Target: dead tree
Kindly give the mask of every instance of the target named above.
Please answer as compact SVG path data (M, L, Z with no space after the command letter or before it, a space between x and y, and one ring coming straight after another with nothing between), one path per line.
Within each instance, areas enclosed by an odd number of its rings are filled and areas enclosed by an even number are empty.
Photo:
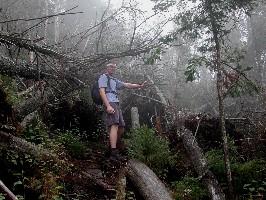
M13 200L18 200L18 198L6 187L4 183L0 180L0 189L5 193L6 193L9 198Z
M225 200L225 196L218 182L214 176L211 171L210 171L205 158L200 147L199 147L197 142L191 131L187 129L185 129L179 132L178 133L178 134L181 138L184 146L187 151L188 154L201 181L203 185L207 190L208 196L213 200Z
M127 178L131 180L131 181L138 190L142 196L145 200L171 200L173 199L165 186L153 171L143 163L137 160L131 159L128 164L126 174Z

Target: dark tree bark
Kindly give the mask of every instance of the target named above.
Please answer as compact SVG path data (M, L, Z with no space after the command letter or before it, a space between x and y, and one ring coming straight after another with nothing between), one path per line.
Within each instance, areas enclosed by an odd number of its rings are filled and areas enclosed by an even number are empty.
M182 139L183 144L190 158L193 163L195 169L201 179L203 185L207 190L208 196L213 200L225 200L225 195L224 195L222 190L218 183L218 182L212 173L209 169L205 158L200 147L198 145L196 140L191 131L190 131L186 129L185 130L181 132L177 132Z

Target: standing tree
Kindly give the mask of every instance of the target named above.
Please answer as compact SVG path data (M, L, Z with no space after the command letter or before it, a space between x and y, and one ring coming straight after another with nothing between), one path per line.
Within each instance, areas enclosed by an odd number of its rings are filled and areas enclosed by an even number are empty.
M189 60L187 69L185 73L187 77L187 81L192 81L199 78L198 67L203 66L207 67L211 71L216 72L216 80L217 96L219 108L219 115L221 132L223 143L224 157L229 193L229 199L233 199L233 191L230 161L228 151L227 132L226 134L225 123L224 99L229 92L235 92L244 91L244 88L249 91L253 90L257 90L256 86L247 78L244 72L250 68L244 69L240 64L240 62L243 57L240 50L234 50L238 47L231 41L229 41L229 36L233 29L234 30L236 25L244 14L250 14L255 4L256 0L197 0L181 0L176 3L176 1L158 0L154 0L156 3L154 9L165 10L169 10L170 7L176 6L180 12L175 15L174 22L178 26L178 30L167 36L164 41L168 43L176 41L178 34L182 34L183 37L187 39L194 39L195 44L192 48L195 53L195 56Z

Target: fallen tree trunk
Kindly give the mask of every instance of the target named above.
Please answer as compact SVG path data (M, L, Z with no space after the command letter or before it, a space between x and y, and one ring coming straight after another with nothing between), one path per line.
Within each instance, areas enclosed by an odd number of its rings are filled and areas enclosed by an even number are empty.
M18 198L6 187L4 183L0 180L0 187L4 193L6 193L9 198L13 200L18 200Z
M173 199L167 189L161 181L152 170L143 163L134 159L130 159L128 163L127 168L126 175L129 180L133 183L140 193L145 200L171 200Z
M0 152L1 150L2 149L13 150L20 153L26 153L36 158L52 160L55 162L56 162L56 156L49 151L45 149L40 146L35 145L23 139L19 138L7 133L0 131Z
M184 146L187 151L188 155L189 155L192 162L196 171L201 179L203 185L207 190L208 196L213 200L225 200L225 196L218 182L212 173L207 165L206 159L205 158L200 147L199 147L197 142L191 131L187 129L183 129L185 130L181 132L178 132L178 134L181 138Z
M37 111L39 109L40 109L44 102L45 104L50 103L57 98L59 99L60 98L66 94L72 92L78 88L80 89L82 87L75 87L77 88L72 87L66 88L67 84L62 84L59 86L57 91L50 89L52 90L47 90L43 95L38 91L39 92L35 92L34 96L23 101L19 104L14 107L14 110L16 110L16 117L15 115L16 121L22 122L21 121L30 114Z
M127 166L126 172L126 176L135 184L137 188L145 199L150 200L171 200L172 198L161 181L159 179L146 165L138 161L134 160L130 160ZM49 160L49 162L53 163L59 168L65 168L65 162L60 163L60 159L58 159L56 155L51 153L49 150L45 149L40 146L35 145L23 139L14 136L4 132L0 131L0 152L5 149L12 150L22 153L26 153L32 156L41 160ZM86 172L83 172L79 174L88 178L96 184L104 188L108 188L110 186L98 179L93 175Z

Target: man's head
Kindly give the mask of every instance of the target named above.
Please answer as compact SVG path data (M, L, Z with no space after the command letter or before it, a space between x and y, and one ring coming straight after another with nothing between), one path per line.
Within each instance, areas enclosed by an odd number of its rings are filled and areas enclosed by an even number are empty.
M112 75L115 73L116 68L116 64L114 63L109 62L109 63L106 64L106 70L107 74Z

